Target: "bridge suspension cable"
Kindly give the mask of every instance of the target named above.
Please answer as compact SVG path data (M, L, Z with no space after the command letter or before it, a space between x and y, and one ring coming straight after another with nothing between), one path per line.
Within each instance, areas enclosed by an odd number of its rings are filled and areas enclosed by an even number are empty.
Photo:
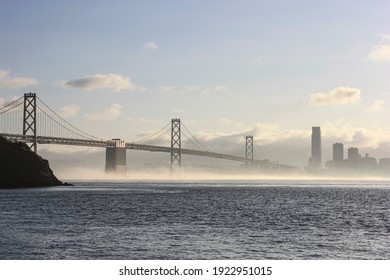
M36 152L36 144L51 144L72 145L94 147L112 147L112 141L106 141L87 133L71 124L53 110L34 93L27 93L22 97L8 103L0 108L0 134L9 139L16 141L23 141L27 143L33 143ZM165 126L156 132L149 136L137 141L138 142L144 141L156 138L166 134L171 134L171 146L163 146L127 143L125 147L127 149L170 153L181 159L181 154L209 157L231 160L271 167L275 167L280 168L281 164L264 160L258 160L251 158L229 154L218 153L211 150L194 136L182 122L178 119L172 119L172 122L168 122ZM181 145L181 133L193 145L199 150L184 148ZM258 143L254 141L257 148L265 155ZM235 149L242 144L244 139L232 149ZM175 136L176 142L172 142L173 136ZM283 165L283 168L289 168L289 166ZM172 143L179 143L176 147ZM180 128L182 123L183 129Z
M23 97L20 98L15 100L11 102L10 102L1 108L0 109L0 132L3 133L18 133L22 132L23 128L22 129L23 122L22 124L23 116Z
M206 151L210 151L210 149L195 137L188 129L182 121L182 125L185 131L187 131L191 136L199 145L197 145L186 136L188 140L193 143L196 147L200 148L201 151L203 149L201 148L200 147L200 146L206 149ZM184 135L184 130L183 133Z
M241 141L237 144L230 150L229 149L229 153L232 153L236 151L234 150L237 150L241 145L242 147L245 141L245 138L243 137L241 137ZM241 151L240 151L241 153L243 152Z
M256 141L255 139L254 141L255 145L260 152L264 157L265 158L267 158L266 154L264 152L260 146Z
M104 140L87 133L79 129L67 121L50 108L47 104L38 97L36 97L37 102L25 102L26 94L25 96L11 102L0 108L0 133L20 135L25 134L30 135L31 131L25 132L24 127L27 120L29 129L34 127L34 135L41 136L50 137L82 139L87 140L95 140L104 141ZM35 94L26 96L35 98ZM28 109L24 108L29 105Z
M9 103L3 107L1 108L0 109L0 114L3 114L13 109L22 104L23 104L23 97L22 97L18 99Z
M103 139L96 137L81 130L71 124L59 115L54 111L43 101L38 97L37 98L39 101L37 106L38 110L44 115L40 115L39 129L41 136L43 132L47 136L51 136L66 137L70 138L76 135L84 139L99 140L103 140ZM57 125L50 124L50 121L54 122ZM46 116L47 118L43 117Z
M169 131L170 131L170 127L171 122L168 122L166 125L159 130L155 132L149 136L146 137L135 141L133 141L133 143L137 143L144 142L148 140L151 140L152 138L156 138L161 136L165 134ZM164 130L165 128L165 132Z
M190 137L188 137L186 133L183 131L181 131L181 132L188 141L197 148L199 149L199 145L193 142ZM200 150L202 150L201 147Z

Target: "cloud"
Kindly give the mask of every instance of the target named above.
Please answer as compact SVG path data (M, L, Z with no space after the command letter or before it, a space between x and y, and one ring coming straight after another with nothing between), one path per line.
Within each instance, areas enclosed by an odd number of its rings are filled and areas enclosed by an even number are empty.
M103 113L97 114L89 114L85 115L85 118L88 120L114 120L118 118L119 116L123 114L122 110L122 106L120 104L114 103L106 108Z
M219 85L217 86L164 86L156 88L154 91L156 91L160 94L167 95L188 94L205 94L203 95L218 94L225 93L229 91L227 87L223 85Z
M75 105L68 105L61 108L60 107L59 115L62 117L66 118L71 117L75 117L77 114L79 110L79 106Z
M317 93L310 95L309 101L309 105L317 106L332 105L336 105L351 104L359 102L361 99L361 90L357 88L345 87L338 87L326 93Z
M62 85L69 88L81 88L89 91L93 90L106 89L112 89L115 91L131 91L140 90L143 88L133 83L129 77L125 77L121 75L117 74L109 73L111 74L96 74L96 75L62 82Z
M373 48L368 56L369 59L375 61L383 62L388 61L390 61L390 45L388 44L382 44L384 45L380 45Z
M335 142L340 141L347 145L362 148L369 148L376 149L382 144L390 141L388 131L384 131L381 127L374 128L368 129L370 128L361 127L357 126L350 122L345 119L340 119L335 122L328 121L323 123L321 127L322 132L325 139L333 140Z
M383 62L390 61L390 34L379 34L378 36L380 39L379 43L375 46L372 49L367 58L370 60L379 62Z
M218 86L210 87L206 87L202 92L202 94L211 94L220 93L224 93L228 91L228 88L226 86L220 85Z
M381 34L379 35L382 41L386 42L390 42L390 34Z
M384 110L384 100L375 100L373 104L367 106L365 109L366 112L383 112Z
M147 42L142 46L146 49L154 50L158 50L158 48L157 44L153 41L148 41L150 42Z
M15 88L15 89L19 88L23 88L37 85L37 80L31 78L23 77L15 77L13 78L9 77L9 71L1 70L0 71L0 87Z

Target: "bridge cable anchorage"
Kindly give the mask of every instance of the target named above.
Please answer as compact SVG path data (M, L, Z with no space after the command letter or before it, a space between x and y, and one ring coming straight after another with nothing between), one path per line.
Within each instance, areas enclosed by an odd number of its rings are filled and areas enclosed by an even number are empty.
M86 139L92 139L96 140L105 141L105 140L87 133L79 129L68 122L60 116L54 111L43 101L38 97L37 96L38 99L43 105L46 108L55 116L61 121L65 123L66 125L62 125L57 121L56 121L46 113L45 112L42 108L40 108L43 113L62 127L73 133ZM70 128L66 128L66 126L67 124ZM76 131L71 130L70 127L71 128L75 130ZM77 131L78 133L74 132ZM85 135L83 136L80 135Z
M197 142L203 147L207 150L205 151L210 151L210 149L195 137L189 130L185 125L183 122L182 124L184 128L192 137L193 138L194 138L196 142Z
M156 136L160 136L166 133L171 129L168 127L171 123L172 122L168 122L166 125L156 132L149 136L139 140L133 141L133 143L136 143L145 141L150 139ZM162 131L167 128L167 127L169 128L162 133L159 133Z

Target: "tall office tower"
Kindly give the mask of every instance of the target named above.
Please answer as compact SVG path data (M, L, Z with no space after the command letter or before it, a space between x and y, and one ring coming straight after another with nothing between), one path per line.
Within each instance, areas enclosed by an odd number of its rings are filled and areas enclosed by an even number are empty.
M320 127L312 127L311 144L311 157L309 160L309 167L320 167L322 163L321 150L321 132Z
M354 168L358 168L360 164L361 158L361 154L360 156L358 148L352 147L348 149L348 163L349 167Z
M344 147L342 143L336 143L334 144L333 145L333 162L338 164L342 162L343 162L344 158Z

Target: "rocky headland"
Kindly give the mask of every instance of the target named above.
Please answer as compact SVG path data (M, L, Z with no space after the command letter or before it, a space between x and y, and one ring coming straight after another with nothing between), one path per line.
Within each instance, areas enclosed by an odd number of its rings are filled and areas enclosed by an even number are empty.
M56 178L49 165L49 162L35 153L24 143L16 142L16 143L9 141L3 137L0 136L0 188L14 188L18 187L22 188L33 187L40 187L64 185L63 183Z

